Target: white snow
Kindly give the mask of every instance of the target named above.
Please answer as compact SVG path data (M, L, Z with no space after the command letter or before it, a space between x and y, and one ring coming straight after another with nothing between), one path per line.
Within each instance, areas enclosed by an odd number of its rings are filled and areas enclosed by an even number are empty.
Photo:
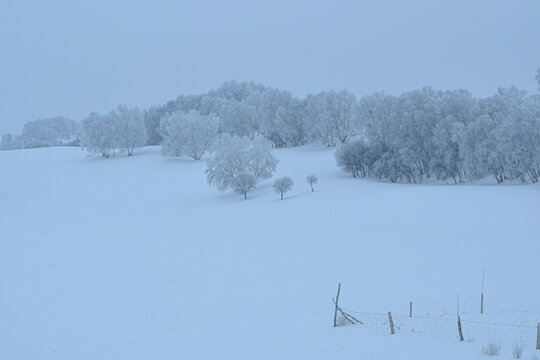
M274 178L265 181L245 199L231 192L220 193L206 184L206 162L162 157L158 148L144 148L132 157L88 158L78 148L54 148L0 152L0 359L478 359L489 336L503 344L501 359L511 359L511 345L516 341L525 341L524 360L534 355L535 325L540 319L539 242L540 208L540 185L398 185L351 178L337 169L332 151L313 146L274 151L280 162ZM345 310L370 313L408 314L409 301L414 301L414 315L450 319L446 321L417 320L416 327L425 334L398 333L392 337L376 315L352 314L367 324L333 328L333 303L338 282L343 283L339 302ZM457 291L463 320L531 326L484 334L464 321L464 335L468 342L458 343L455 320ZM295 185L282 202L271 188L274 179L291 175ZM486 267L486 314L478 315L482 270ZM304 178L313 172L320 178L313 193Z

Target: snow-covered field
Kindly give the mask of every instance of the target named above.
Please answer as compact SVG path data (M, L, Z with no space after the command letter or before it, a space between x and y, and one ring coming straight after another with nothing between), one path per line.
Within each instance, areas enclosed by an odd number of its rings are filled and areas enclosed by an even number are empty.
M275 176L291 175L296 184L283 202L271 189L272 180L265 181L245 200L238 194L218 192L206 184L205 162L161 157L159 148L145 148L131 158L122 156L110 159L88 158L77 148L56 148L0 152L0 359L412 359L478 359L489 337L503 345L500 359L510 359L513 342L525 342L524 360L533 357L537 323L540 319L540 185L395 185L351 178L336 168L332 151L313 146L274 151L280 162ZM409 301L413 301L415 316L449 319L439 321L417 318L415 333L408 333L403 326L391 337L384 325L384 313L409 314ZM332 327L333 303L338 282L343 284L339 303L367 325ZM473 321L528 326L524 328L505 327L499 332L476 331L480 325L466 322ZM456 296L458 292L466 342L457 342ZM485 315L478 314L482 269L486 267ZM320 176L314 193L304 179L310 172Z

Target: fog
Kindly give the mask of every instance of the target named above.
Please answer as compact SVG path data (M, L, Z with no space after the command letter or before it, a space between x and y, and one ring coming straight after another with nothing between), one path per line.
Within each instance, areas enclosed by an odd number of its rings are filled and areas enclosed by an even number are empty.
M227 80L249 80L288 90L299 96L331 89L347 89L358 96L382 90L392 94L424 86L442 89L466 88L475 95L484 96L494 93L499 86L517 86L531 93L538 91L533 75L540 64L540 1L460 1L444 2L428 1L226 1L199 1L190 3L173 1L134 2L130 1L95 1L86 3L67 1L3 1L0 5L0 42L3 48L0 60L0 132L19 132L26 121L61 115L79 120L91 111L106 112L120 103L143 108L168 101L180 94L205 92Z

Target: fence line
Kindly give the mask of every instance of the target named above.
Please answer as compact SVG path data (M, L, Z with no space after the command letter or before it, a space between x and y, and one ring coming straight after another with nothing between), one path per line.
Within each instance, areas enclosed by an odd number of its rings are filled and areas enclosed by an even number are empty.
M493 322L488 322L472 320L467 320L467 315L461 314L461 325L465 341L476 342L476 341L489 342L495 342L503 344L513 344L518 343L528 347L535 346L537 339L537 325L522 325ZM397 333L422 335L445 339L458 340L457 315L447 315L439 317L421 316L397 314L392 314L395 331ZM375 330L380 331L388 332L390 325L387 313L371 312L366 312L351 310L347 307L344 311L355 314L364 325Z

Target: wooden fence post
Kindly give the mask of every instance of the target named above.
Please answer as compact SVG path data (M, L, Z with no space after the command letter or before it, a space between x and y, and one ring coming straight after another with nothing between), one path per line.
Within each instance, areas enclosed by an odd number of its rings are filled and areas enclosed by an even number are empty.
M481 297L481 306L480 313L483 314L484 304L483 306L484 302L484 295L482 292Z
M396 333L394 331L394 325L391 313L389 310L388 314L390 330L391 334L392 334Z
M340 292L341 283L339 283L338 286L337 294L335 302L335 308L334 321L334 325L332 326L336 327L337 325L337 319L338 307L338 303Z
M540 350L540 323L539 321L537 328L537 336L536 349L539 350Z
M482 282L481 299L480 309L480 313L483 314L484 306L484 289L485 271L486 271L485 266L483 270Z
M461 321L460 322L460 317L458 314L458 327L459 341L464 341L462 330Z
M413 310L413 303L411 300L410 305L410 313L409 311L410 318L412 318Z

